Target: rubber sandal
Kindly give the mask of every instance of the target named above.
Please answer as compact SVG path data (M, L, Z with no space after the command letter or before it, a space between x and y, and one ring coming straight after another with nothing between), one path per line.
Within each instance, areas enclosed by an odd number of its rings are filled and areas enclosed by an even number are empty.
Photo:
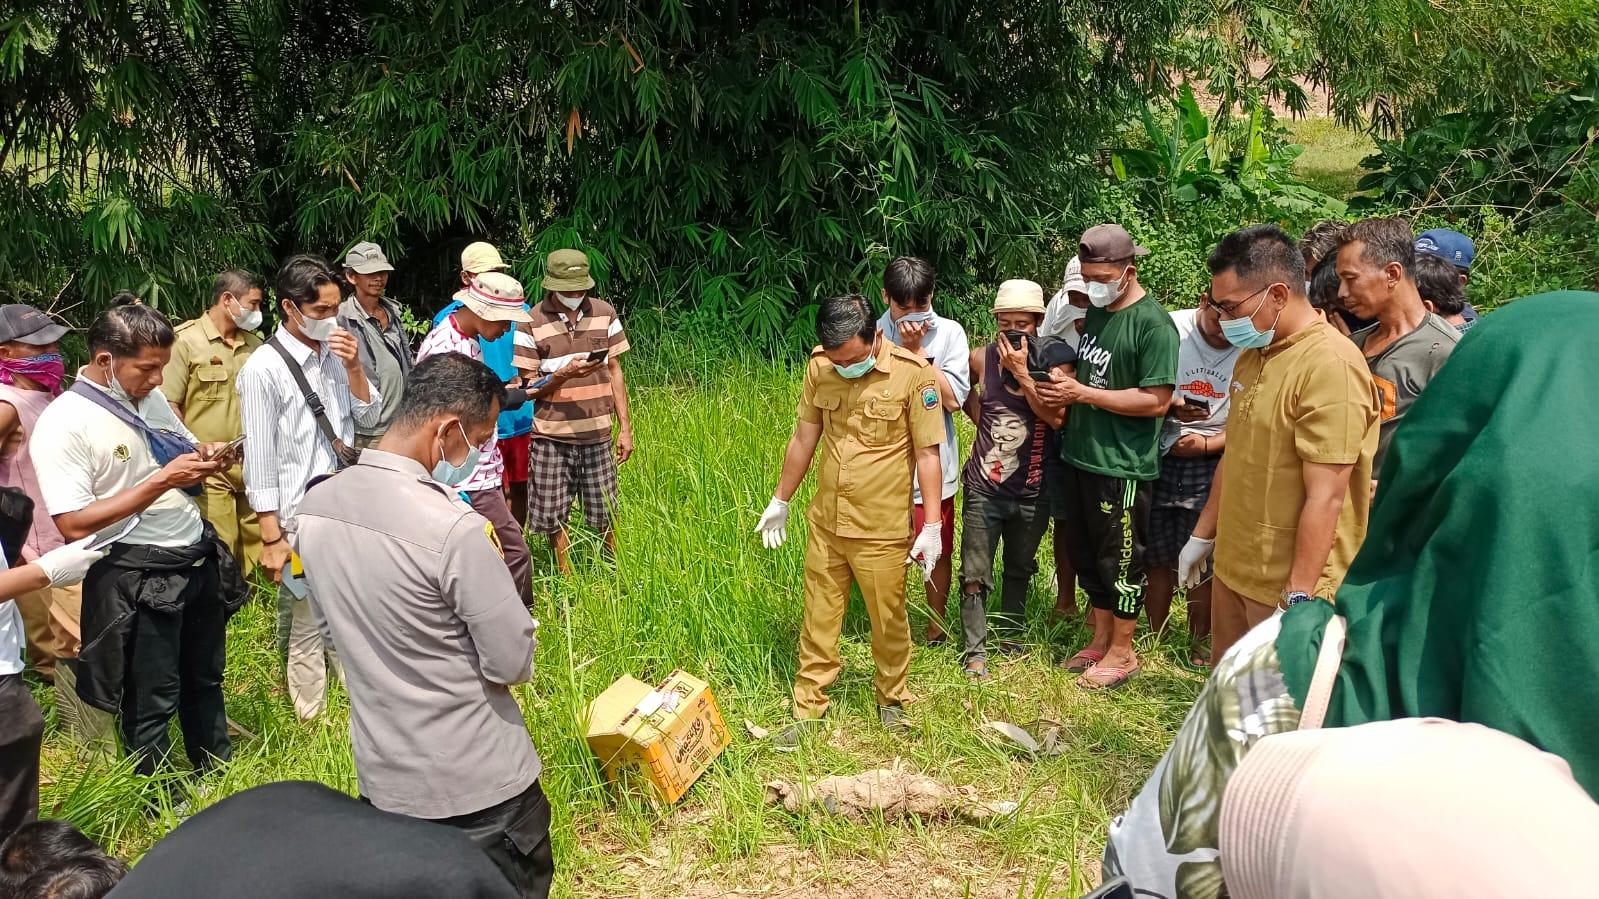
M1100 666L1096 665L1085 672L1077 681L1077 686L1085 690L1102 691L1114 690L1124 686L1141 671L1141 667L1136 665L1130 669Z
M1062 666L1067 672L1080 674L1089 670L1105 657L1103 652L1091 649L1085 649L1078 652L1065 662Z
M989 670L986 661L973 668L970 663L964 666L964 671L968 679L977 682L986 681L989 677Z

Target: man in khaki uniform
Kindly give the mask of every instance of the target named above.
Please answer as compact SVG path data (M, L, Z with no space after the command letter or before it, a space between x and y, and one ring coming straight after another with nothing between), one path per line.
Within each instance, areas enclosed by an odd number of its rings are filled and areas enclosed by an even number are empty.
M235 387L237 376L246 359L264 341L253 331L261 325L264 282L257 275L243 270L229 270L218 275L213 283L211 307L200 316L175 327L176 339L160 388L191 432L203 443L232 441L242 434L239 397ZM198 498L202 515L216 530L221 540L230 547L244 572L252 570L261 556L261 537L257 517L246 498L241 463L235 463L226 473L206 479L203 496Z
M871 622L876 695L881 723L893 730L904 730L903 705L914 699L905 684L911 642L906 613L905 565L916 562L926 578L941 554L941 497L925 497L926 522L911 542L912 472L923 485L942 485L939 448L945 433L940 395L933 371L925 360L885 340L876 330L870 304L858 295L824 301L818 315L819 348L814 349L806 372L796 428L788 445L777 490L756 528L768 550L785 540L789 501L809 469L819 441L823 449L816 493L810 506L799 670L792 699L795 723L773 738L779 750L796 749L805 723L820 719L830 703L825 692L837 677L841 667L838 644L852 580L860 586Z

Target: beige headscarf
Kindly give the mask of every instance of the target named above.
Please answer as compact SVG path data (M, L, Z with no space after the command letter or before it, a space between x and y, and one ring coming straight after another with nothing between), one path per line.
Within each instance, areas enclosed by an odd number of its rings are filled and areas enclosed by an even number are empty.
M1573 779L1567 762L1495 729L1432 718L1414 718L1319 730L1304 730L1266 737L1251 749L1226 786L1220 825L1220 859L1227 890L1234 899L1324 899L1328 897L1475 897L1481 899L1592 895L1599 880L1599 808Z

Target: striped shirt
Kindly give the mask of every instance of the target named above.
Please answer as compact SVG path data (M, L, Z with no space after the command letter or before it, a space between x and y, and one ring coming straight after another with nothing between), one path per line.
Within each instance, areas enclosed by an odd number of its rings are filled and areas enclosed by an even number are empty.
M574 359L586 359L591 352L606 349L613 360L630 348L615 308L605 300L589 296L573 314L551 296L532 307L532 322L529 328L533 344L531 351L521 345L516 348L520 366L548 373L558 370ZM533 436L565 443L586 444L609 442L615 405L609 366L601 365L587 376L571 380L540 400L535 411Z
M458 330L453 313L445 318L422 340L416 360L419 363L430 356L454 352L482 362L482 351L478 340L466 337ZM468 493L501 488L504 469L504 463L497 436L492 436L480 449L479 461L468 479L459 485L459 489Z
M283 522L291 518L313 477L337 471L337 458L280 353L267 345L252 353L240 370L236 383L244 435L244 478L248 503L258 512L275 512ZM356 422L367 428L375 427L382 410L382 398L378 384L368 381L369 402L354 398L342 360L328 351L325 343L313 350L280 326L274 337L299 364L312 391L318 395L338 438L353 447Z

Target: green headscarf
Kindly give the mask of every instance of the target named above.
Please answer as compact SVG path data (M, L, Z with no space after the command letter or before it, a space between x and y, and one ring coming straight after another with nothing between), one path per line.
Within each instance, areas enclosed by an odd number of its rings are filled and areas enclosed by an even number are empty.
M1390 446L1365 541L1337 595L1337 611L1347 618L1348 637L1325 723L1335 727L1413 716L1434 716L1493 727L1565 758L1584 789L1599 799L1599 293L1565 291L1524 298L1484 318L1472 329L1412 407ZM1298 604L1284 615L1276 647L1285 680L1294 700L1303 706L1325 625L1335 610L1325 602Z

